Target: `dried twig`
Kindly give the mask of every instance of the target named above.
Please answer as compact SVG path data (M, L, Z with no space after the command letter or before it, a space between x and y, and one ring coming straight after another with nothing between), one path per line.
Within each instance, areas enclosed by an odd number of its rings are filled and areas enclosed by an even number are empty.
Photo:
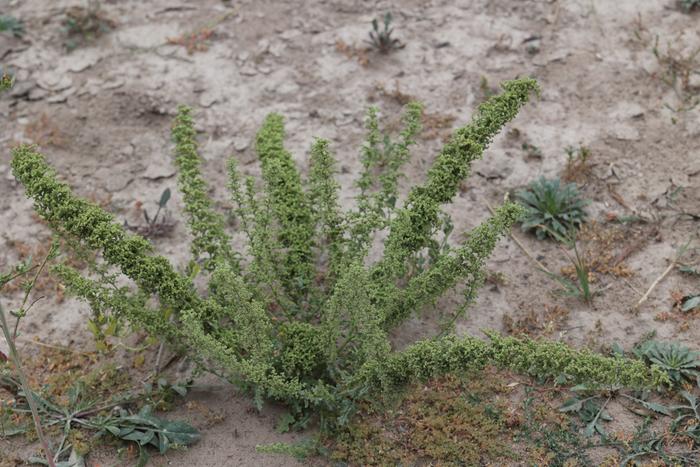
M633 308L633 311L637 311L640 307L648 298L651 293L656 287L673 269L678 263L678 262L685 253L689 245L689 242L678 249L678 250L668 266L660 276L655 279L644 294L636 304Z
M538 267L548 274L552 274L543 264L534 257L531 253L511 231L509 236L530 260L534 262ZM495 212L488 202L484 202L492 215L496 213Z

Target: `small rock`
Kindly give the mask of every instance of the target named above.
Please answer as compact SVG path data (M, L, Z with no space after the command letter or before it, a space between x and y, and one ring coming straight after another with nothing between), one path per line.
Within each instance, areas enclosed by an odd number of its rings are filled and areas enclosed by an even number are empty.
M512 163L506 159L502 160L491 160L489 164L478 168L475 172L488 180L503 179L507 178L513 171Z
M278 58L282 56L287 46L284 42L278 41L274 41L276 42L272 43L269 49L270 54Z
M27 96L34 87L35 89L36 83L32 81L16 81L15 84L9 93L12 98L19 98Z
M128 144L124 146L119 150L119 154L123 156L130 156L134 154L134 148L133 144Z
M124 80L117 78L109 80L108 81L103 84L102 84L101 88L104 90L111 90L116 89L124 85L125 84Z
M282 84L276 88L277 93L282 94L292 94L298 92L300 88L296 83L292 82L287 82Z
M625 120L633 118L638 118L643 116L645 111L644 107L634 102L630 102L622 101L617 104L615 108L610 115L614 118L621 120Z
M263 38L259 41L258 41L257 45L258 53L263 54L267 53L269 50L270 43L268 39Z
M350 117L345 117L347 118L336 119L335 121L335 125L338 126L346 126L354 122L354 118Z
M280 34L280 37L284 40L290 40L302 34L301 30L295 29L290 29Z
M232 141L233 146L235 150L241 152L245 150L249 145L249 140L243 137L235 137Z
M200 106L207 108L212 106L212 105L218 101L218 99L213 93L206 91L205 90L200 97L199 102Z
M273 70L269 67L265 66L258 66L257 69L259 72L266 75L271 73L272 71Z
M616 123L611 127L609 131L610 135L614 137L619 140L631 141L635 141L640 139L640 134L638 130L634 126L624 123Z
M72 79L67 75L54 72L45 72L37 79L37 83L39 87L45 90L50 91L57 92L62 91L72 86Z
M236 58L240 61L243 62L245 62L250 57L250 53L247 51L243 51L238 54Z
M696 72L692 72L688 78L688 87L691 89L696 90L700 90L700 73Z
M689 177L693 177L699 175L700 175L700 154L695 156L691 156L691 161L685 170L685 172Z
M245 66L239 70L239 73L244 76L254 76L258 74L257 70L249 66Z
M27 96L27 99L31 101L35 101L40 100L44 98L49 95L49 92L43 89L36 87L30 90Z
M102 58L96 49L79 49L64 57L61 61L60 66L70 72L79 73L97 64Z
M114 167L104 167L99 169L90 177L95 180L100 180L103 185L102 187L109 192L117 192L126 188L134 179L125 175L126 171L120 170L115 170Z
M162 162L154 162L150 163L140 177L149 180L156 180L165 178L169 178L175 175L176 171L171 167L167 164L163 164Z
M76 93L76 88L69 88L63 92L50 97L47 100L48 103L62 103L66 101L70 96Z

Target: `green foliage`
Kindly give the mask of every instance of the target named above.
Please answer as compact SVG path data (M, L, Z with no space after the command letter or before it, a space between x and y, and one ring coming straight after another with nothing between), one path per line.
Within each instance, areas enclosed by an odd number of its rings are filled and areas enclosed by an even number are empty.
M8 90L11 89L14 84L14 78L9 75L5 73L3 73L0 79L0 92L3 92Z
M534 230L539 240L556 234L563 237L568 237L571 230L576 229L585 221L586 215L584 208L589 202L581 198L575 184L563 184L557 179L547 179L543 177L530 184L528 188L517 193L518 200L525 206L526 214L521 227L526 231Z
M565 296L578 298L588 304L591 304L592 299L596 292L592 290L590 282L590 274L589 261L583 253L579 250L575 230L570 230L565 238L558 233L551 230L546 226L542 226L550 235L558 240L569 248L574 252L573 256L569 254L566 250L562 250L574 268L575 276L573 280L564 275L553 273L547 270L543 270L543 272L558 282L563 287L559 292Z
M279 226L278 240L281 247L286 249L281 280L288 294L297 301L303 300L313 280L312 253L314 238L313 217L307 197L303 190L299 173L290 154L283 145L285 135L282 116L272 113L265 120L256 138L256 150L261 160L263 177L272 212Z
M258 405L268 398L286 403L298 426L305 426L311 416L320 416L324 430L348 421L358 402L398 388L410 381L492 364L541 377L600 385L613 384L636 387L667 382L665 373L640 363L576 351L562 344L501 338L492 334L490 343L473 337L450 336L418 342L402 351L392 351L388 331L432 303L457 284L465 284L467 302L473 300L484 276L483 267L496 244L519 218L523 208L508 201L455 247L434 249L432 261L421 270L408 275L413 259L435 245L434 235L445 226L440 205L451 202L471 167L495 136L538 89L532 78L504 82L504 92L481 104L472 122L458 130L438 155L423 184L413 188L402 206L396 207L398 179L420 128L421 105L409 103L404 118L405 127L395 143L386 135L382 146L376 110L370 110L357 209L342 213L338 204L338 184L333 179L336 164L325 140L318 140L312 145L310 175L305 187L291 155L284 147L284 127L281 115L268 115L255 141L262 168L262 192L253 178L241 178L234 160L229 161L229 186L239 222L249 241L245 255L232 251L222 217L215 213L203 179L190 109L180 106L173 130L180 186L193 239L192 258L186 275L175 270L165 258L155 255L149 241L127 232L99 207L74 196L66 184L60 182L33 146L20 146L13 150L12 171L35 202L35 209L58 233L90 251L99 252L103 261L93 267L90 278L63 264L56 269L70 291L91 304L98 316L110 313L188 353L200 366L218 372L252 392ZM388 229L383 258L370 265L366 253L379 232ZM206 296L197 293L192 278L201 271L209 282ZM115 282L117 269L133 283Z
M145 224L139 225L129 225L127 221L124 221L124 226L146 238L154 238L167 235L172 232L175 225L170 219L169 212L166 207L171 195L171 190L167 188L162 192L157 204L157 209L154 215L149 215L148 210L144 208L143 211ZM161 216L161 211L164 214Z
M0 32L8 32L16 37L22 37L25 31L24 26L17 18L7 15L0 15Z
M101 8L100 0L86 0L86 6L77 6L69 8L65 13L65 17L62 22L63 28L67 37L64 43L67 50L71 51L81 46L86 46L115 27L115 23L104 14Z
M196 133L190 109L180 105L172 132L175 143L175 162L179 172L179 188L182 193L191 233L194 237L191 248L194 261L200 260L206 254L201 264L205 270L212 271L217 260L223 260L237 267L238 261L238 256L234 254L230 245L230 238L224 230L224 217L212 210L212 202L208 194L207 186L200 172L201 159L197 151Z
M700 8L700 0L680 0L680 5L683 11L688 12L688 13L694 10L695 9Z
M661 369L668 373L669 378L674 384L679 385L687 381L691 381L700 385L700 352L692 351L687 347L676 342L661 342L650 340L645 342L635 349L635 353L640 357L644 358Z
M109 436L137 445L140 453L139 465L145 465L148 458L147 445L155 448L162 454L175 447L191 445L200 439L200 434L195 428L183 421L169 421L153 414L153 408L146 403L136 413L123 408L143 398L144 394L125 393L115 396L110 402L91 397L83 381L79 380L69 388L64 401L59 401L49 395L32 392L32 397L37 401L39 415L45 428L56 426L61 427L62 437L55 458L56 462L68 462L69 457L83 459L89 450L89 446L82 447L74 441L77 430L86 430L94 432L96 438ZM20 399L7 408L11 413L22 414L29 411L28 404ZM16 435L27 431L22 426L16 425L4 427L2 433Z
M381 53L386 54L396 49L404 48L404 46L399 39L393 38L391 36L393 32L391 25L393 18L390 12L386 12L383 18L383 29L380 29L379 22L376 18L372 20L372 25L373 31L370 31L369 35L370 39L369 44Z

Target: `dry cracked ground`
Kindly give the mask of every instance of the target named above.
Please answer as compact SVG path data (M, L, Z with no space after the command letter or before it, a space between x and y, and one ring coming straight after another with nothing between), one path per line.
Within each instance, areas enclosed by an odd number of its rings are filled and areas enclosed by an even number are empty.
M646 290L664 272L681 245L698 242L700 211L700 106L693 106L700 92L700 13L684 14L673 0L573 0L287 1L103 1L100 5L106 29L95 38L67 35L65 21L83 1L0 1L0 12L21 19L26 32L20 37L0 33L0 64L16 76L17 86L0 100L0 260L3 269L46 243L49 229L39 224L10 170L10 148L18 142L36 142L58 172L80 195L96 200L131 226L142 223L142 209L153 210L163 189L173 189L171 233L152 239L158 251L181 267L187 260L189 240L176 187L169 128L178 103L194 107L206 175L222 209L231 208L224 188L226 158L235 154L245 174L259 174L252 142L264 115L274 111L286 116L287 144L302 172L308 168L308 151L314 137L328 138L339 161L343 204L351 203L363 135L362 122L368 105L379 105L384 126L396 127L401 104L414 97L427 105L424 130L402 181L402 192L421 180L450 130L467 123L476 106L503 80L526 75L537 78L543 91L491 145L448 211L455 225L454 240L488 216L488 207L540 176L560 177L567 166L567 147L590 149L589 165L572 173L584 195L592 200L588 210L593 226L585 239L589 255L600 263L593 286L600 291L591 304L553 294L558 284L537 269L532 257L554 272L571 265L555 242L542 242L516 229L514 234L532 254L531 259L509 238L502 241L489 263L490 279L457 331L479 335L481 329L529 333L601 350L617 342L627 349L653 330L661 340L676 340L698 348L697 316L679 313L678 298L700 290L698 279L673 270L658 283L642 306L634 307ZM299 439L299 435L280 435L274 431L274 408L259 414L231 387L208 377L189 397L223 418L210 425L198 418L204 439L188 450L153 460L164 465L294 465L290 458L255 453L254 445ZM25 347L31 352L35 336L44 343L89 351L94 347L85 323L89 308L67 297L60 302L49 293L24 324ZM365 49L371 19L392 11L395 33L405 46L385 56ZM395 332L397 346L436 332L436 319L417 318ZM440 309L453 310L457 296L440 301ZM182 406L172 416L193 417L191 406ZM18 293L2 296L3 305L17 304ZM699 257L691 251L682 260L692 264ZM631 224L613 221L633 218L642 220ZM17 446L19 455L28 454L27 447Z

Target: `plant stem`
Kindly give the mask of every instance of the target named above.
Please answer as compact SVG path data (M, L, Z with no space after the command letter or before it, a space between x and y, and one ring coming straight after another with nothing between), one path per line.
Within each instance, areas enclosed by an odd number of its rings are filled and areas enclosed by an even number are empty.
M9 330L4 310L0 304L0 324L2 328L4 336L9 348L11 357L15 366L15 370L20 380L21 385L30 408L37 435L42 445L47 461L49 467L55 467L55 463L47 441L44 435L34 396L22 367L20 359L15 344L14 339Z
M49 251L44 258L41 264L37 270L32 280L26 289L24 297L21 305L19 309L17 314L13 332L12 336L13 340L16 339L20 320L26 313L25 307L31 291L34 287L39 276L42 272L46 265L49 259L52 255L54 251L53 245L49 250ZM34 302L29 307L33 306Z

